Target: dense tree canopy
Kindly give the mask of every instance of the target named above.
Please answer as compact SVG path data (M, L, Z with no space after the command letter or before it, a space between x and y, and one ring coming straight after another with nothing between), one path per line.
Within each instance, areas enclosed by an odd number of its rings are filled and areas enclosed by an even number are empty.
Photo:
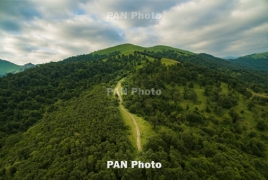
M268 134L268 110L267 106L268 100L264 87L266 82L263 77L253 84L252 82L262 74L237 68L229 63L218 61L213 57L204 54L200 55L190 55L183 52L169 51L136 51L132 54L122 54L118 51L108 54L96 55L92 54L72 57L60 62L44 64L17 74L9 74L0 80L0 179L132 179L268 179L267 148ZM124 95L124 106L131 112L143 118L151 124L154 134L147 139L142 152L137 153L127 136L130 127L125 125L119 112L117 96L107 96L107 88L113 87L121 78L125 78L121 86L128 89L137 88L144 90L162 90L159 95L152 94L142 95L136 93ZM162 162L162 169L107 169L106 164L108 160L126 161L139 160L145 162ZM166 65L162 62L162 58L169 58L179 62L172 65ZM249 75L251 79L246 80Z

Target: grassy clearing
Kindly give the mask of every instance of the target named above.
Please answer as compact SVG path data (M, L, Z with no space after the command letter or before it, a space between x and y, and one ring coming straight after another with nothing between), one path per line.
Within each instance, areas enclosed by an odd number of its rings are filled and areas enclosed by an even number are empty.
M169 65L177 64L179 62L171 59L166 58L162 58L161 61L162 63L168 66Z
M115 51L121 51L121 53L126 55L129 54L134 53L134 51L143 51L144 49L143 47L130 44L124 44L120 45L108 48L94 52L93 54L107 54L111 53Z
M145 120L141 117L138 116L134 114L132 114L134 117L139 127L141 135L140 137L141 141L141 145L143 148L143 146L146 142L148 138L149 137L155 135L156 135L155 131L154 131L152 126L149 122Z
M193 53L185 50L177 49L179 48L175 48L168 46L162 45L158 45L156 46L155 46L147 48L145 49L152 51L156 51L169 50L173 50L181 53L188 54L186 55L195 54Z
M128 134L128 138L132 144L135 149L135 153L136 152L138 151L136 143L137 136L135 128L135 126L132 121L132 119L128 116L130 115L126 114L119 106L118 110L119 109L121 116L125 124L125 125L129 127ZM121 104L120 106L122 106Z
M219 115L213 111L215 110L210 108L211 112L206 112L207 98L204 94L204 88L195 83L193 88L197 95L197 100L198 101L194 102L191 100L186 100L181 97L180 102L181 100L181 105L183 106L184 110L188 104L189 109L188 111L193 111L197 109L208 118L209 116L213 116L217 118L218 120L222 121L226 118L232 119L231 118L229 114L230 109L222 109L220 115ZM250 101L250 99L245 99L240 93L239 98L238 105L233 108L239 115L242 118L239 120L239 124L243 127L246 128L248 132L252 130L253 130L257 123L253 112L248 110L247 106ZM228 92L228 85L224 83L221 83L221 89L222 89L221 93L227 94ZM184 91L184 87L186 86L180 86L176 85L175 88L178 91L182 94ZM166 84L166 88L171 88L171 86ZM187 112L185 109L184 112Z
M135 149L135 156L138 151L137 144L137 137L136 128L129 114L132 114L135 119L137 124L139 128L140 134L140 138L141 148L146 142L148 137L149 137L156 134L153 129L150 123L149 122L144 120L143 118L131 113L121 104L120 103L119 109L121 116L126 126L130 127L128 135L128 137L130 141ZM122 97L121 88L121 82L125 79L123 79L119 81L116 86L115 89L118 88L119 92L121 95Z

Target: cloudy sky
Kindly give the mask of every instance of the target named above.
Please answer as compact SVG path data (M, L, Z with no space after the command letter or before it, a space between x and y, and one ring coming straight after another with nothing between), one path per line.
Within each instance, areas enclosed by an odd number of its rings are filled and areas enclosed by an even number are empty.
M262 0L148 0L48 0L44 1L34 0L0 0L0 37L1 41L0 52L0 59L7 60L17 64L24 64L30 62L37 64L53 61L58 61L73 55L86 54L97 50L124 43L130 43L147 47L161 44L187 50L198 53L205 52L219 57L232 56L239 56L268 51L268 0Z

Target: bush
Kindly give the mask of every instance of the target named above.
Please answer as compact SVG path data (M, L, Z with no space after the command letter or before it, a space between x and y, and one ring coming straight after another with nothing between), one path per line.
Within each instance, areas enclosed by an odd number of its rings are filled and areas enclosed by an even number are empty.
M263 119L259 119L261 120L258 120L257 125L258 126L256 126L258 130L263 131L267 130L268 125L267 124Z

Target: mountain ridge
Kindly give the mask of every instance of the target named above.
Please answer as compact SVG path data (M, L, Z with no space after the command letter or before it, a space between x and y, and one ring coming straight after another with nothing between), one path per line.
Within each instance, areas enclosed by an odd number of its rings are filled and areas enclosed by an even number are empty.
M183 52L189 54L195 54L195 53L185 50L164 45L157 45L150 47L144 47L128 43L124 43L126 44L122 44L110 47L96 51L93 52L93 54L105 54L110 53L116 51L121 51L122 54L126 54L133 53L135 51L140 51L144 50L155 51L170 50L174 50L179 52Z
M30 63L28 63L24 65L18 65L14 63L10 62L9 61L0 59L0 77L3 76L4 76L9 73L14 73L12 74L16 73L21 72L27 69L35 66L34 64Z
M249 55L244 56L234 59L230 59L229 61L237 65L246 67L258 70L267 71L268 71L268 52L264 52L262 53L256 53Z

